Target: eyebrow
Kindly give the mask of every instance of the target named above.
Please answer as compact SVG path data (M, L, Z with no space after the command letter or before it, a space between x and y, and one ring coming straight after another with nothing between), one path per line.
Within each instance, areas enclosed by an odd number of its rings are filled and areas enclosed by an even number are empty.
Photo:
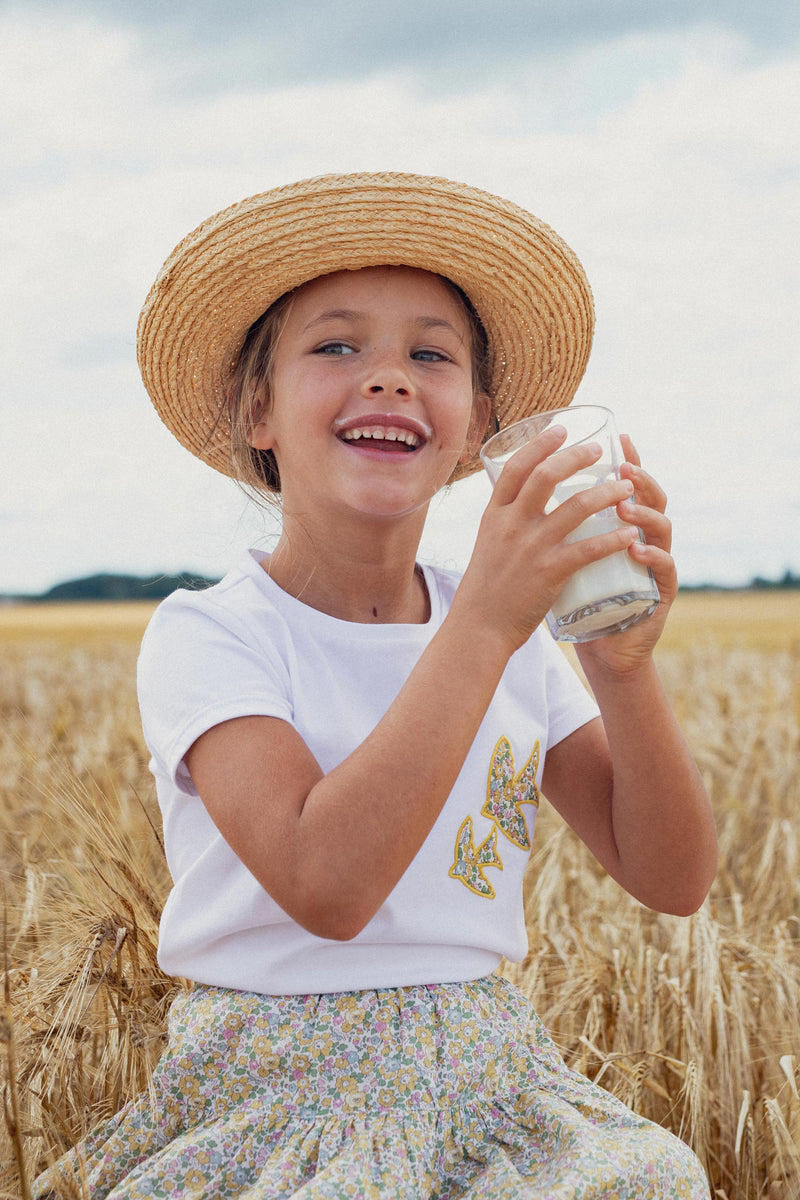
M367 314L361 311L345 309L327 310L311 320L304 328L303 333L311 330L319 325L335 320L352 321L357 321L365 318ZM423 315L415 319L414 324L424 330L439 328L448 329L463 341L463 335L450 322L443 318Z

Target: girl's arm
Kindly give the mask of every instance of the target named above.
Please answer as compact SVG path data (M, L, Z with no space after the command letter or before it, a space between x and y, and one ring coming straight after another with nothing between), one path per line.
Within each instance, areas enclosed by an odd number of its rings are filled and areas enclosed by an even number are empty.
M299 923L320 936L343 939L354 937L377 911L417 853L451 791L511 654L529 638L568 576L580 566L628 544L636 534L626 529L581 542L565 543L564 537L591 513L618 502L629 492L623 483L604 484L574 497L547 516L543 509L557 482L597 459L597 453L577 446L551 458L564 433L552 430L517 455L497 485L485 515L473 555L449 613L386 714L360 746L325 776L304 741L288 723L270 717L244 717L222 723L201 736L185 755L189 771L208 812L234 851L279 905Z
M717 847L713 819L702 782L676 723L653 666L634 678L593 685L604 717L584 726L547 752L541 789L614 879L644 904L659 911L688 916L704 901L716 871Z
M643 470L629 438L623 439L629 464L622 470L635 483L637 503L620 505L622 516L642 527L648 544L634 543L630 551L653 571L662 601L655 615L626 632L578 646L579 659L602 712L602 720L590 723L550 750L545 763L542 789L610 874L639 900L657 910L686 915L701 906L716 871L717 845L713 817L704 786L668 703L652 659L652 652L677 591L677 578L671 554L671 526L665 515L666 496Z
M445 621L385 716L360 746L326 775L297 731L283 720L257 716L237 718L215 726L197 740L185 756L192 778L214 822L235 852L273 898L296 921L320 937L351 939L368 923L403 874L429 832L454 784L505 666L504 647L463 621Z

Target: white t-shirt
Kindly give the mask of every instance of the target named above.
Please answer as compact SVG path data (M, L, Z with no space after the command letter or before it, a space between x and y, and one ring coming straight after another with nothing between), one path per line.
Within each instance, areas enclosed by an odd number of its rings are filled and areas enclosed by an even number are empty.
M290 919L227 845L199 798L183 758L198 736L220 722L242 715L267 715L288 721L304 739L324 773L331 770L366 738L389 706L447 614L460 576L424 567L432 614L427 624L360 624L338 620L311 608L279 589L259 564L259 552L252 552L217 585L203 592L176 591L159 606L145 634L139 660L139 701L163 818L166 855L173 881L160 924L159 963L166 972L209 984L270 994L303 994L475 979L494 971L503 956L518 962L528 950L521 883L529 851L546 751L597 714L597 708L549 635L541 627L510 660L454 787L423 846L373 919L354 939L344 942L316 937ZM414 746L396 746L396 755L414 754Z

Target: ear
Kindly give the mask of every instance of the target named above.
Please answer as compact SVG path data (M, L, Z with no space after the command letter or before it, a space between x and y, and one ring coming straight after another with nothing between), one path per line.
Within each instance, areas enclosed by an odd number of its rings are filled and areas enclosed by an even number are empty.
M271 431L271 423L269 419L269 412L263 403L253 404L253 415L246 438L249 445L258 450L272 450L274 446L274 438Z
M274 438L271 433L269 423L266 418L262 418L251 426L246 438L249 445L255 449L260 450L270 450L274 449Z
M459 461L463 463L472 460L477 454L485 436L492 410L492 400L486 393L476 393L474 397L468 430L463 449Z

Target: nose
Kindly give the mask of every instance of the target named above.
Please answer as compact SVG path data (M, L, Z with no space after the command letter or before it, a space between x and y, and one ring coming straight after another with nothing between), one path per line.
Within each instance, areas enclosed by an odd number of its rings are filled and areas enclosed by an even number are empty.
M413 385L404 364L393 355L372 364L364 376L362 383L362 394L366 396L389 395L405 398L410 398L413 394Z

